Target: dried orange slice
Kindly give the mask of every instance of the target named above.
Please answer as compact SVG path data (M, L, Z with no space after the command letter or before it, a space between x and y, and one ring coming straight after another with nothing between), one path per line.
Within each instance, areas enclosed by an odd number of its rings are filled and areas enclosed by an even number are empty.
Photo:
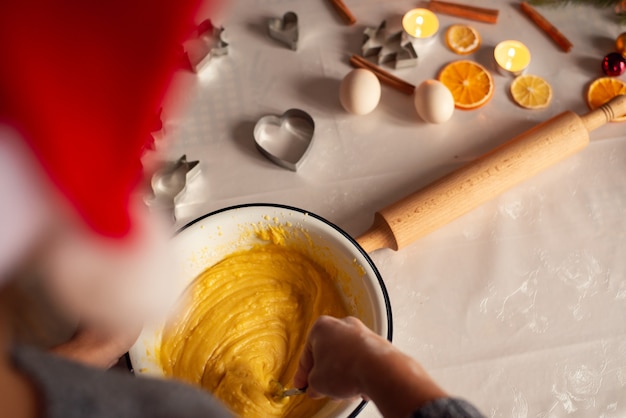
M477 30L476 30L470 26L461 24L456 24L449 27L446 32L445 37L446 44L450 50L457 54L462 55L470 54L478 49L481 44L481 38Z
M543 78L533 75L521 75L514 79L511 85L510 90L512 96L515 102L522 107L529 109L541 109L548 106L552 98L552 90L550 85Z
M439 75L439 79L451 92L454 98L456 108L464 110L469 110L476 109L484 105L492 98L494 90L494 83L491 74L482 66L475 62L467 60L458 60L450 63L443 68Z
M586 100L588 105L591 110L598 108L609 101L613 98L619 95L626 95L626 82L610 77L604 77L595 80L588 87ZM626 121L626 115L612 120L615 122L622 122Z

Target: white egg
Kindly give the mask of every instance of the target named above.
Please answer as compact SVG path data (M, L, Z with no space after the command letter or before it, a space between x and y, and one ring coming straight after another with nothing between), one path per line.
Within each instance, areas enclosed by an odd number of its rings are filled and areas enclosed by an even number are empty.
M376 108L380 100L381 92L381 86L379 80L373 72L365 69L356 69L348 73L341 82L339 95L340 101L345 110L352 114L363 115L370 113Z
M417 112L422 119L430 123L442 123L450 119L455 108L454 99L449 89L443 84L436 80L426 80L419 85L414 94L414 102Z

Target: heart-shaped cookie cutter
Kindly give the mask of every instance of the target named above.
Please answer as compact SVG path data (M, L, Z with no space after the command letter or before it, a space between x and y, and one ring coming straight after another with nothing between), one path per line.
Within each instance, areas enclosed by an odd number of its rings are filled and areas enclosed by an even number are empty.
M315 125L313 118L305 111L293 108L286 111L281 115L267 115L260 118L255 125L253 133L257 149L267 158L275 164L293 171L297 170L307 155L314 135Z
M284 14L283 18L270 18L268 21L268 28L269 36L278 41L286 45L295 51L297 47L299 36L298 21L298 17L296 13L290 11Z

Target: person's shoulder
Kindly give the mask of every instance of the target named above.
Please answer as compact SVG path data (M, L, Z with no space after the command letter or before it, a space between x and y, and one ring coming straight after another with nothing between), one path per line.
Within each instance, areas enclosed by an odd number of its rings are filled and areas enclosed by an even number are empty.
M15 365L29 376L40 392L47 417L79 418L87 416L95 418L122 417L134 418L149 417L159 418L174 417L186 418L205 417L231 417L231 414L207 393L183 383L134 376L118 370L104 371L88 367L30 347L20 346L13 349L13 357Z

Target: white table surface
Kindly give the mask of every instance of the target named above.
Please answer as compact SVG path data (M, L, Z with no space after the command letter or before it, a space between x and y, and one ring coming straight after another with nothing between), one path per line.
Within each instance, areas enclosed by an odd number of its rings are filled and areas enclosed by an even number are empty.
M504 39L519 39L530 47L533 59L527 73L539 75L551 82L555 96L548 110L532 111L517 108L508 95L510 79L496 74L494 99L482 109L466 112L456 110L451 121L441 125L427 125L418 118L410 98L384 86L380 106L368 116L349 116L338 101L339 80L349 71L348 56L359 51L364 26L376 26L384 19L396 25L403 13L417 5L412 1L345 0L358 19L356 26L345 26L326 0L237 0L212 15L215 22L225 26L229 55L214 59L203 74L179 73L176 80L182 87L164 110L165 134L172 146L161 153L175 159L182 154L201 161L201 175L191 182L177 209L180 224L213 210L240 203L269 202L297 206L323 216L355 236L367 229L376 211L535 125L565 110L585 113L584 88L599 75L601 58L613 49L615 36L626 29L611 19L611 11L571 6L561 9L539 9L575 44L571 54L563 53L520 12L516 3L493 0L466 2L501 9L497 26L440 15L441 30L432 46L418 49L419 66L391 72L415 84L435 76L444 63L460 58L444 47L443 32L452 23L470 23L482 33L482 48L470 57L492 69L492 46ZM371 254L389 289L394 317L394 344L420 361L450 393L472 400L488 417L626 417L626 124L611 124L593 132L590 147L398 252L382 249ZM255 149L252 128L261 115L283 112L293 107L304 109L315 119L316 129L311 151L297 174L273 165ZM266 36L266 20L294 10L300 18L300 42L296 53ZM372 404L362 413L363 417L380 416Z

